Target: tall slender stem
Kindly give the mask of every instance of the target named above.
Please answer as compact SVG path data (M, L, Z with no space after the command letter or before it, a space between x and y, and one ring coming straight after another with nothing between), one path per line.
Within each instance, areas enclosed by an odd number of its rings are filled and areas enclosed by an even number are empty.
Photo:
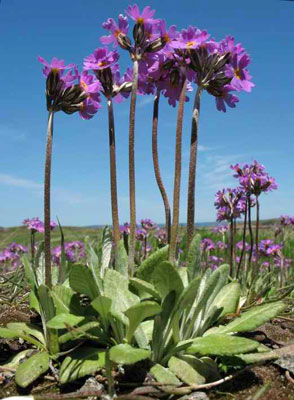
M154 100L153 114L152 137L152 149L153 163L156 181L161 194L164 206L165 212L165 223L167 235L167 240L169 244L170 242L171 218L171 213L169 201L163 182L161 177L159 164L158 149L158 116L159 110L160 90L157 90Z
M51 167L52 151L53 129L53 122L54 112L49 110L48 120L47 137L46 149L45 170L44 193L44 241L45 263L45 283L50 289L52 286L51 263L51 243L50 214L50 197L51 175Z
M251 267L251 263L253 251L253 245L254 243L253 238L253 234L251 220L251 202L250 197L249 195L247 199L248 209L248 223L250 238L250 250L248 263L249 265L249 271Z
M200 111L200 106L201 88L202 87L198 86L195 96L192 118L191 134L190 151L189 173L188 186L188 191L187 214L187 249L189 249L190 244L192 240L194 234L195 222L195 185L197 158L198 136L199 115Z
M115 136L115 132L114 119L112 99L111 97L107 99L108 110L109 132L109 140L110 162L110 174L111 196L112 222L113 230L113 237L115 257L115 264L117 264L117 245L120 238L119 225L118 205L117 192L117 187L116 164L116 159Z
M130 108L129 123L129 186L130 208L130 226L129 247L128 262L129 266L129 270L131 277L134 273L134 264L136 232L136 215L135 192L135 115L136 101L138 82L138 61L134 59L133 68L133 83L132 88Z
M182 144L183 117L185 100L186 95L187 81L185 76L179 100L177 121L176 136L175 162L174 188L173 199L173 220L171 230L171 239L169 251L169 262L174 263L175 259L179 218L180 195L181 173Z
M260 210L260 206L258 196L256 196L256 223L255 242L256 247L255 252L256 250L255 272L259 271L258 270L258 266L259 252L259 228Z
M236 276L237 280L238 279L239 273L242 263L244 255L245 249L246 238L247 220L247 208L248 210L247 201L245 207L244 220L243 233L242 244L242 248L240 258L238 265Z
M235 218L231 217L230 222L230 233L229 244L230 248L229 267L229 274L232 278L233 270L233 256L234 250L233 252L234 244L234 221L233 223L234 219Z
M35 232L33 231L31 231L31 238L30 236L31 240L31 260L33 268L34 268L35 252Z

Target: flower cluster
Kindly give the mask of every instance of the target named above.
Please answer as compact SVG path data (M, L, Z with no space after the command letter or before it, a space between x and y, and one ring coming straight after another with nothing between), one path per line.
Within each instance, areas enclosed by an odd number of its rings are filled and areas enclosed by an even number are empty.
M242 189L240 188L233 189L229 188L220 190L216 194L216 199L214 204L217 210L217 221L221 221L225 220L230 222L232 218L240 218L243 213L244 213L246 205L246 198Z
M116 22L112 17L101 25L109 34L101 36L100 40L103 45L113 45L115 51L108 51L107 47L98 49L90 56L85 59L85 68L95 72L111 68L118 61L118 54L116 50L118 46L129 52L131 59L139 61L139 71L138 94L151 94L158 90L168 99L169 103L174 106L179 98L184 79L188 79L188 91L192 90L191 84L195 83L212 95L216 98L217 109L226 112L226 105L233 108L240 99L232 92L250 92L253 85L248 69L250 58L240 43L235 43L234 38L228 36L219 42L211 39L209 33L194 26L178 31L175 25L167 27L165 21L154 17L156 11L147 6L140 11L139 7L135 4L130 6L124 11L126 15L120 14ZM124 82L132 82L132 70L128 69L124 77ZM128 35L130 22L134 22L133 31L133 43Z
M280 218L280 224L283 228L284 227L294 226L294 216L291 217L287 215L281 215Z
M64 249L66 260L71 262L73 263L78 261L84 258L85 256L85 244L79 241L72 241L74 242L69 242L64 244ZM61 246L59 245L52 250L52 262L57 265L60 265L61 260L62 250Z
M44 233L44 223L38 218L40 217L33 217L35 218L27 219L23 220L23 226L24 224L27 228L29 230L33 233L39 232L40 233ZM56 228L57 224L53 221L52 222L51 220L50 225L51 230L53 230Z
M10 245L1 252L0 253L0 266L2 266L9 267L13 269L19 266L21 261L21 255L26 254L27 252L27 248L23 245L12 242Z
M213 228L214 233L218 233L223 235L227 232L229 228L228 225L218 225Z
M231 165L231 169L236 172L234 176L239 179L239 185L243 188L247 195L259 196L262 192L266 193L270 191L274 190L278 188L277 184L274 178L270 177L266 171L264 166L255 161L251 164L246 164L242 165L238 164L234 165Z

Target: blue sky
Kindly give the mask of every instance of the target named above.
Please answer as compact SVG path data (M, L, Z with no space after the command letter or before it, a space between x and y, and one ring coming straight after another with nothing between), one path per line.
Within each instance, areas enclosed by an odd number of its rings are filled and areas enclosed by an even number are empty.
M249 162L256 159L265 165L269 173L277 179L280 190L263 197L261 211L262 218L276 217L283 213L294 213L293 157L294 143L294 69L294 3L277 0L265 0L238 2L231 0L184 0L180 2L164 0L151 0L147 3L137 0L139 6L150 5L157 10L156 16L166 19L167 24L175 24L181 29L191 24L208 30L217 41L229 33L242 43L252 57L250 72L256 85L251 94L242 94L236 109L231 109L225 114L216 111L214 99L207 94L203 96L200 121L200 142L197 177L196 218L198 222L215 221L214 194L218 189L235 184L229 165L236 162ZM49 2L36 0L2 0L0 7L1 66L0 129L1 152L0 163L0 226L19 225L25 217L42 216L42 187L47 115L45 105L44 89L45 83L36 57L41 54L46 60L54 56L82 65L82 59L99 46L99 37L104 33L100 25L109 17L116 17L130 3L126 0L53 0ZM52 216L58 216L63 225L110 224L108 140L106 106L102 108L92 121L82 121L78 115L68 116L58 112L55 119L52 180ZM137 218L149 217L161 223L164 219L161 200L154 178L151 153L152 96L138 99L136 130L136 164ZM115 107L117 144L120 218L121 222L128 220L128 171L127 138L129 101ZM176 111L163 100L160 107L159 140L160 162L164 181L171 197L173 182L175 127ZM191 101L185 109L181 214L181 221L185 221L186 193L191 111ZM125 53L122 57L122 69L126 68L128 61Z

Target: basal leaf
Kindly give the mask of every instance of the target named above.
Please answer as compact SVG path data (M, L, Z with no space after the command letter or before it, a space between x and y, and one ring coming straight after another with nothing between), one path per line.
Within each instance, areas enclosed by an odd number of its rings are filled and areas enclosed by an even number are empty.
M66 313L60 313L47 322L47 326L50 328L55 329L66 329L67 327L68 326L73 327L86 320L83 316L77 316L72 314Z
M105 366L105 350L101 350L94 347L81 347L68 355L64 360L61 365L59 379L61 384L64 384L94 373L98 371Z
M185 361L175 357L171 357L168 363L168 366L171 371L181 380L189 385L197 385L202 384L205 382L205 378L196 371L190 364Z
M162 298L163 300L170 292L175 291L176 295L180 295L184 289L183 283L181 278L176 268L172 264L167 261L165 261L155 266L153 271L152 278L152 282Z
M128 344L120 344L111 348L109 354L111 362L112 361L118 364L126 365L133 364L142 360L149 358L150 354L149 350L135 348L131 346Z
M257 342L246 338L228 335L215 334L211 334L211 335L194 339L194 343L186 350L186 352L192 354L196 353L202 355L220 355L218 356L227 355L234 355L240 353L247 353L256 350L260 344Z
M29 385L48 370L49 366L49 354L46 352L38 352L19 365L16 371L15 378L16 383L20 386L24 388Z
M190 245L190 246L187 258L187 270L189 281L192 281L201 271L201 235L197 234L195 234Z
M254 307L248 311L243 313L242 315L234 320L230 323L219 330L221 333L238 332L244 332L253 330L257 328L263 324L276 316L280 313L285 309L285 304L281 302L276 302Z
M138 268L136 273L136 277L142 280L144 280L148 282L151 282L153 271L156 265L158 265L162 262L168 259L168 246L165 246L154 253L141 263L141 264Z
M69 280L71 288L77 292L81 294L85 294L93 300L95 298L99 296L99 291L92 273L88 267L78 264L73 266L69 276Z

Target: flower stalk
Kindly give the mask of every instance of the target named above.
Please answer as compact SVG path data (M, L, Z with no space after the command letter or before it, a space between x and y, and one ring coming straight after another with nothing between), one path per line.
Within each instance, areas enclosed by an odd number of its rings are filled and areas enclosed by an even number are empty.
M171 229L171 213L169 201L167 193L161 177L160 169L159 165L158 148L158 120L159 108L160 92L161 91L157 90L154 100L153 113L152 138L152 151L154 171L157 184L160 191L164 206L165 214L165 224L167 236L167 242L170 243Z
M184 107L186 95L187 83L187 79L185 76L184 79L179 100L176 133L175 165L174 185L173 202L173 220L171 230L171 239L169 251L169 261L173 264L175 261L176 250L177 242L177 237L179 222L180 191L181 179L182 145L183 116L184 112Z
M194 234L195 222L195 193L197 156L198 138L199 121L200 105L201 92L202 90L201 86L198 86L195 96L192 118L191 134L190 151L189 173L188 184L188 191L187 214L187 250L189 250L190 244L192 240Z
M135 191L135 116L136 102L138 83L138 60L134 58L133 65L133 82L132 87L130 107L129 122L129 186L130 208L130 225L129 248L128 260L129 268L129 272L132 277L134 273L135 242L136 244L136 214Z
M50 192L51 188L51 169L52 151L53 129L53 125L54 111L50 110L48 117L47 139L46 148L45 169L44 192L44 241L45 263L45 283L50 290L52 286L51 263L51 244L50 209L51 205L50 204L51 196Z
M107 100L108 111L109 133L109 141L110 163L110 175L111 197L112 220L113 232L113 239L115 259L115 266L117 263L117 258L118 256L117 251L118 241L120 240L119 221L118 207L117 188L116 163L116 158L115 135L115 130L113 108L112 99L110 96Z

